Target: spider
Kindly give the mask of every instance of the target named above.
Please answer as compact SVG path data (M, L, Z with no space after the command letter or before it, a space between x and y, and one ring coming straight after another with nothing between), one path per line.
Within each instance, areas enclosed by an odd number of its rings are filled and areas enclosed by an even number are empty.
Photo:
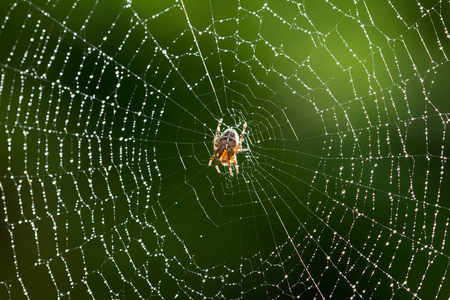
M217 156L215 166L218 173L220 172L218 165L219 161L223 166L228 165L230 174L233 177L232 166L234 162L237 174L239 173L237 161L236 156L237 153L250 150L248 149L241 149L242 142L245 131L247 125L246 121L244 124L243 129L238 142L237 143L237 139L238 133L233 129L229 128L222 133L218 139L221 124L223 119L220 119L218 124L214 141L214 153L209 162L208 166L210 166L214 158Z

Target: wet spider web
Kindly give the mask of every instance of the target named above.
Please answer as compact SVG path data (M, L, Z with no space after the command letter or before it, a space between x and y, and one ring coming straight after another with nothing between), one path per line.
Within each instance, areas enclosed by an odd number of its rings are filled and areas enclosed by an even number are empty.
M132 0L62 1L2 1L0 12L0 236L0 298L161 298L334 299L448 299L450 294L448 229L450 216L449 139L447 131L450 110L449 1L216 1L154 1ZM231 177L224 166L220 175L207 164L212 153L214 133L219 119L224 118L222 129L233 128L240 134L244 122L248 123L243 147L251 149L238 155L240 175Z

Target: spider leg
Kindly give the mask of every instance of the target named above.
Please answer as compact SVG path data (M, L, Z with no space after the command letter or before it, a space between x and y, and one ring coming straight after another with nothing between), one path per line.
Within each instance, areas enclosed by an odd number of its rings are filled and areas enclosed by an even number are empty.
M233 177L232 167L235 156L236 155L229 153L231 152L226 153L228 154L228 162L227 162L229 169L231 177L232 175Z
M217 159L215 165L215 167L218 173L220 173L219 166L218 168L219 159Z
M213 160L217 153L216 151L211 158L208 164L208 166L210 166Z
M243 128L243 130L240 136L239 144L241 144L243 139L244 134L247 126L247 124L245 121Z
M246 152L244 151L248 151L251 149L237 149L237 146L235 152L235 153Z
M236 155L235 155L233 160L235 165L236 173L237 174L239 174L238 165L237 159Z
M244 135L247 125L247 124L248 123L244 122L243 130L240 136L239 142L238 143L235 149L235 153L238 153L239 152L248 150L249 149L243 150L238 151L241 146Z
M220 119L218 124L214 140L214 147L216 151L216 141L218 137L220 129L220 126L223 120L224 119Z
M223 120L224 119L220 119L217 127L215 136L214 141L214 150L215 152L211 158L208 164L208 166L210 166L214 158L217 154L218 143L217 140L220 129L220 126ZM218 170L219 174L220 172L217 166L217 160L216 163L216 169Z

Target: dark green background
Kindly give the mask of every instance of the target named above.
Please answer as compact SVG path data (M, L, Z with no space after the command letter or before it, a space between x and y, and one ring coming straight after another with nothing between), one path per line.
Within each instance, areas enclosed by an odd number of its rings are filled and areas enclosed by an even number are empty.
M166 298L303 298L321 298L302 261L326 299L363 299L447 299L450 293L448 236L449 208L448 132L450 56L448 1L255 1L131 1L32 1L3 1L0 5L0 207L0 298ZM238 155L240 175L231 177L223 166L220 174L208 165L218 119L223 118L222 130L231 126L240 133L245 121L248 125L243 146L251 150Z

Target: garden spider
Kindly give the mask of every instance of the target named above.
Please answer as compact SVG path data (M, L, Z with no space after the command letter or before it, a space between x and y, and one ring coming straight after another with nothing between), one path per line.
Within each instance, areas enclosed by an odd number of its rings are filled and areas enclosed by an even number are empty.
M237 161L236 156L237 153L250 150L248 149L240 149L247 124L245 121L243 129L238 142L237 143L237 139L238 133L233 129L229 128L222 133L218 139L221 124L223 119L220 119L218 124L214 141L214 153L209 162L208 166L210 166L214 158L217 156L215 166L218 173L220 172L218 165L219 161L223 166L228 165L231 177L232 175L233 177L232 166L234 162L237 174L239 173Z

